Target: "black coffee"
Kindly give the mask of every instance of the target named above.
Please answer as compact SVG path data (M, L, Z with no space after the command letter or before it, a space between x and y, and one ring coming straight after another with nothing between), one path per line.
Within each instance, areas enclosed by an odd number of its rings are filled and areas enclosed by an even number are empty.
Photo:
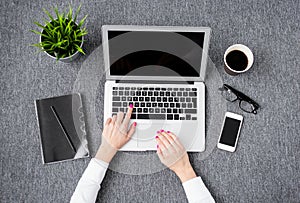
M238 71L242 71L245 70L248 64L248 60L246 55L243 52L236 50L232 51L226 56L226 61L229 67L234 70Z

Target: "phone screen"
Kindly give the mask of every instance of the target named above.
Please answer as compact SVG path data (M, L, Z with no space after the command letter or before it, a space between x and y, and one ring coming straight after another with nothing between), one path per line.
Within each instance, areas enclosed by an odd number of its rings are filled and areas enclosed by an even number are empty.
M227 145L234 147L235 145L236 140L241 122L242 121L238 120L228 117L226 117L222 133L220 139L219 143Z

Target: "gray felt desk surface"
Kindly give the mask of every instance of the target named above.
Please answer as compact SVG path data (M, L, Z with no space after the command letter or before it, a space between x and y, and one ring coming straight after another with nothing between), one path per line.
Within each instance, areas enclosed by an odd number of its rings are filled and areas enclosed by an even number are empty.
M213 29L209 54L225 82L232 85L255 99L263 107L256 116L242 113L235 104L228 104L228 109L244 115L245 120L237 150L234 154L215 149L211 155L204 160L198 160L191 155L191 161L198 175L202 177L217 202L265 202L269 203L280 202L300 202L299 146L300 136L299 118L300 38L299 26L300 18L298 0L277 1L213 0L192 0L188 1L158 0L149 1L135 0L91 0L83 3L81 15L88 14L87 27L89 32L84 47L88 55L101 44L100 27L104 24L167 25L196 26L208 26ZM1 153L0 202L68 202L81 175L88 163L89 159L68 162L49 167L42 166L33 99L70 93L80 67L87 56L83 56L76 62L69 64L57 63L43 54L36 54L36 49L27 45L37 42L39 37L28 31L35 28L33 21L43 19L42 9L57 5L67 7L68 1L31 1L1 0L0 5L0 31L1 47L0 51L1 127ZM177 177L168 170L149 175L138 176L126 175L108 170L99 195L99 202L186 202L185 193ZM255 59L253 67L248 73L234 77L226 75L223 69L222 56L227 47L235 43L244 43L254 51ZM70 1L76 8L80 1Z

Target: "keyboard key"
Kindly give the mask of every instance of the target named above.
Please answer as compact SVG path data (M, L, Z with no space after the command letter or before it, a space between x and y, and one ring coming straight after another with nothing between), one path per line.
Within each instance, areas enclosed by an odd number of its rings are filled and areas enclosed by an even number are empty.
M130 89L132 90L136 90L136 87L131 87Z
M141 91L137 91L135 94L137 95L135 96L141 96Z
M131 119L136 119L136 114L131 114Z
M149 88L149 90L153 91L155 89L153 88Z
M177 113L179 111L177 109L173 109L173 113Z
M161 113L166 113L166 109L164 108L162 108L161 111Z
M158 96L160 94L157 92L158 91L154 92L154 96Z
M182 111L184 110L180 109L177 111L181 114L184 112Z
M127 97L127 101L132 101L132 97Z
M179 91L184 91L184 88L179 88Z
M197 93L195 92L189 92L189 96L192 97L196 97L197 95Z
M182 92L177 92L177 96L182 96Z
M192 91L197 91L197 88L192 88Z
M160 88L155 88L155 90L160 90Z
M148 113L148 109L147 108L143 108L143 112L146 113Z
M163 102L167 102L167 97L163 97Z
M138 101L138 97L133 97L133 101Z
M173 98L171 97L168 98L169 102L173 102Z
M152 107L157 107L157 103L152 103Z
M189 88L185 88L185 91L190 91L192 89Z
M120 108L119 110L120 112L124 112L124 108Z
M166 117L165 114L138 114L137 117L139 119L154 119L165 120Z
M150 108L149 111L149 113L154 113L154 109L152 108Z
M168 103L164 103L164 107L167 107L165 108L169 107L169 104Z
M120 101L120 97L115 97L115 95L112 99L112 101Z
M118 112L118 108L112 108L112 112Z
M180 120L185 120L185 117L180 117Z
M112 93L114 96L118 95L118 92L117 91L113 91Z
M140 103L141 108L142 107L145 107L145 103Z
M125 90L129 90L131 88L129 87L125 87Z
M121 107L121 102L114 102L113 101L112 106L117 107Z
M139 107L139 103L137 102L135 102L134 105L134 107Z
M146 103L147 108L148 107L151 107L151 103Z
M167 120L173 120L173 115L171 114L167 114Z
M130 96L135 96L135 91L130 91Z
M196 98L192 98L193 107L196 108L197 108L197 99Z
M149 102L150 100L150 98L149 97L145 97L145 101Z
M192 108L193 104L192 106L192 103L188 103L188 108Z
M141 87L137 87L137 90L142 90L142 88Z
M142 96L147 96L147 92L146 91L142 91Z
M121 101L126 101L126 97L125 96L121 98L123 100Z
M176 108L180 108L180 103L176 103L175 107L176 105Z
M174 100L174 102L179 102L179 98L177 97L175 97Z
M186 120L191 120L191 115L186 115Z
M139 101L144 101L144 97L139 97Z
M128 96L129 96L129 91L125 91L125 95Z
M166 96L170 96L170 92L166 92L165 94Z
M161 97L157 97L157 102L161 102Z
M164 96L164 92L160 92L160 96Z
M140 114L142 112L142 108L138 108L139 109L137 110Z
M171 88L167 88L167 91L171 91L173 89Z
M155 108L155 113L160 113L160 109L159 108Z
M183 92L183 96L186 96L184 97L188 96L188 93L187 92Z
M163 103L158 103L158 107L163 107Z
M118 87L113 87L113 90L118 90Z
M186 98L186 102L191 102L191 98Z
M148 90L148 88L146 87L144 87L143 90Z
M175 107L175 104L174 103L170 103L170 107L173 108Z
M185 113L188 114L186 113L192 114L190 113L195 114L197 113L197 110L195 109L184 109L184 113Z
M124 90L124 87L119 87L119 90Z
M167 111L167 113L172 113L172 109L168 108Z
M197 117L192 117L192 120L197 120Z
M178 88L175 88L172 90L177 91L178 91Z
M166 91L166 88L161 88L162 91Z
M156 98L155 100L155 97L151 97L151 102L155 102Z
M120 96L123 96L123 91L120 91L118 92Z
M181 97L180 100L180 102L185 102L185 98Z
M128 107L128 106L127 102L123 102L123 107Z
M186 103L183 103L181 104L182 108L186 108Z
M174 120L179 120L179 115L177 114L174 115Z
M133 112L135 113L136 112L136 108L133 108Z
M175 97L173 96L176 96L176 92L172 92L171 95L171 96Z
M148 92L148 96L153 96L153 92Z

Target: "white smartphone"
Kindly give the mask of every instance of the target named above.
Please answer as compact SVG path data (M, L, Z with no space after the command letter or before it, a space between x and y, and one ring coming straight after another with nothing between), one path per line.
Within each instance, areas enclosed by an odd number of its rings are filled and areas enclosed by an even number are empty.
M234 113L228 112L226 112L225 117L223 123L222 129L218 142L217 146L220 150L221 149L231 152L234 152L236 149L237 143L239 136L243 120L243 117L240 115Z

